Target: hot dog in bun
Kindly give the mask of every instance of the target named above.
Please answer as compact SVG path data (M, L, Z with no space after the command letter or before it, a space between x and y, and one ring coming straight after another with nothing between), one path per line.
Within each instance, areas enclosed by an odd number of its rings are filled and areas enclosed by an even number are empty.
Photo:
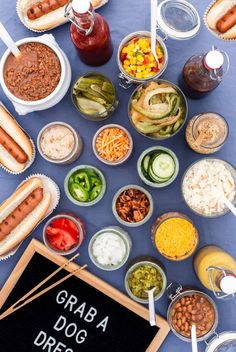
M43 31L46 30L51 29L67 22L67 17L66 19L64 15L66 6L70 0L18 0L18 12L20 17L26 25L28 27L33 30ZM91 0L92 5L95 9L100 6L107 1L101 0Z
M206 21L209 28L214 31L217 35L223 39L236 39L236 0L217 0L210 8L206 15Z
M1 104L0 107L0 163L6 168L10 171L15 172L19 172L25 169L28 162L32 159L33 155L33 149L32 144L30 140L20 127L15 120L5 109Z
M51 199L51 192L45 192L43 184L40 178L36 177L32 177L22 185L7 199L0 205L0 255L4 255L13 249L23 240L28 236L33 229L45 216L50 205Z

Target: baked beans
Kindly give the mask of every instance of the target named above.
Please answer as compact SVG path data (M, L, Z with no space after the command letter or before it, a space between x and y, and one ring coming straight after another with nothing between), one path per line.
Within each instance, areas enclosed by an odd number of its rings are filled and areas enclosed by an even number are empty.
M191 295L187 295L179 299L173 306L171 310L171 322L176 332L186 337L191 337L191 328L194 323L196 325L196 329L197 337L205 336L211 329L215 321L215 313L214 308L210 302L204 297L198 294L193 294Z

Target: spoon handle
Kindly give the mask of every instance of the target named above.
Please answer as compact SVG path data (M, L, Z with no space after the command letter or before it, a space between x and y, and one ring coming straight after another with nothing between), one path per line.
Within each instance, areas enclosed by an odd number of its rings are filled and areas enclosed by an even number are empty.
M155 313L154 296L154 292L151 290L148 291L149 307L149 321L151 326L155 326L156 324Z
M235 217L236 215L236 209L234 205L229 201L225 195L223 195L223 200L225 204L234 215Z
M14 56L18 57L21 53L17 46L16 46L14 42L9 34L6 29L0 21L0 37L5 44L10 50Z
M191 330L191 336L192 348L192 352L198 352L197 339L196 330L196 326L197 325L193 324Z

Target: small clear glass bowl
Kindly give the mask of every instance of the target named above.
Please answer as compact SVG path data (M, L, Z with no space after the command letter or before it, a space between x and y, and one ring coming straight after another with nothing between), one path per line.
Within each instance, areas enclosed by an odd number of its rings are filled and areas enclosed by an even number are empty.
M133 142L132 137L128 130L122 126L118 124L107 124L100 128L95 134L93 138L92 145L93 151L96 157L102 162L108 165L114 166L117 165L123 164L130 156L132 152L133 148ZM96 141L100 133L104 130L111 128L118 128L122 130L127 135L129 142L129 149L123 158L120 159L116 161L110 161L105 159L101 157L97 151L96 146Z
M111 226L104 228L94 234L90 241L88 246L88 250L89 256L92 262L99 268L106 271L112 271L116 270L120 268L127 262L132 246L132 242L130 237L128 233L121 228L117 226ZM97 260L93 254L92 248L95 241L99 236L106 232L110 232L115 234L120 237L123 241L125 245L126 249L126 253L121 262L116 265L101 265Z
M91 165L79 165L70 170L66 176L64 182L64 187L65 193L69 200L73 203L79 206L86 207L94 205L100 201L103 197L105 193L106 189L106 181L104 176L102 172L97 168ZM75 172L82 169L91 169L97 173L100 177L102 182L102 189L99 195L94 200L87 202L82 202L77 200L73 198L69 191L68 186L70 176Z
M85 74L80 76L79 76L73 84L71 90L71 98L73 103L75 107L84 118L91 121L95 121L98 122L103 121L110 117L118 106L119 102L117 99L115 87L111 80L104 75L101 74L96 72L89 72ZM112 86L114 90L114 97L113 101L110 106L106 111L105 113L99 114L90 115L90 114L83 113L76 102L75 95L74 97L73 91L74 87L77 82L81 77L86 78L84 77L89 77L92 76L99 76L103 79L109 82Z
M132 185L127 185L120 188L115 194L112 201L112 210L115 217L117 221L121 223L123 225L130 227L137 227L142 225L146 223L151 217L153 213L154 206L152 197L150 193L142 187L138 185L136 185L130 184ZM131 223L131 222L124 221L119 215L117 212L116 208L116 204L119 197L121 193L129 189L136 189L144 193L147 197L149 201L150 206L148 214L144 217L144 219L138 222Z
M140 298L134 295L130 289L128 282L129 275L136 269L141 266L144 265L149 265L154 267L158 270L162 277L163 281L163 285L161 290L158 294L154 296L154 301L158 300L162 297L166 290L167 282L166 274L161 266L161 264L156 258L147 256L141 256L136 258L131 262L131 263L127 271L125 276L124 281L125 288L129 296L134 300L139 303L148 304L148 299Z
M167 259L171 261L182 261L189 258L189 257L193 255L196 250L199 243L199 237L198 232L195 226L190 218L184 214L183 214L176 212L168 212L157 217L157 218L151 229L151 237L153 245L160 255ZM155 242L156 233L160 225L171 218L178 218L183 219L187 221L192 224L192 225L195 229L195 242L193 247L184 255L176 257L172 257L168 256L160 250L157 246Z
M160 146L154 146L156 147L152 147L148 148L142 152L138 160L137 164L137 168L139 176L143 182L149 186L156 188L162 188L167 186L171 184L177 178L179 171L179 163L178 159L176 155L173 151L168 148L167 148ZM156 183L149 180L145 177L142 171L142 162L145 156L152 153L153 152L157 152L159 151L163 151L170 155L173 159L175 163L175 171L171 178L167 181L162 183Z
M129 119L131 124L138 133L145 137L153 140L160 141L171 138L181 131L184 125L188 115L188 103L186 98L183 92L178 86L171 82L167 80L159 79L152 79L152 80L139 85L133 92L130 97L128 105L128 113ZM145 134L138 130L134 124L132 119L131 112L132 100L138 89L151 83L152 82L154 82L162 84L166 84L172 87L179 92L183 100L185 109L184 120L182 124L174 133L169 136L157 137L153 137L147 134Z
M196 161L189 166L186 170L182 178L181 188L182 196L187 206L195 213L203 217L210 218L216 218L225 215L231 211L226 207L220 212L216 212L211 214L207 214L199 212L198 210L190 206L187 201L184 194L183 185L186 176L190 169L196 164L205 160L210 161L208 162L213 162L217 161L223 163L227 170L229 170L234 180L235 184L235 193L236 191L236 171L235 167L228 162L227 162L223 160L224 159L207 157ZM236 205L236 194L232 203L235 207Z
M67 214L59 214L50 218L45 224L43 228L43 240L47 248L48 248L53 252L57 254L62 255L64 256L69 255L77 251L81 245L84 239L84 230L81 226L81 225L76 219L76 218ZM79 240L77 244L69 250L67 251L62 251L58 250L51 246L47 238L46 230L48 226L53 222L51 221L58 219L62 219L60 218L65 218L72 221L75 224L79 231L80 237L79 235Z

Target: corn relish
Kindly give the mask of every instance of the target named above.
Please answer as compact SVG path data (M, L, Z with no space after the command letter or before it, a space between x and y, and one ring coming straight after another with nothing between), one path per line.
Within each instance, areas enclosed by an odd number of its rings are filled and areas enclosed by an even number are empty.
M157 74L161 69L164 63L164 54L163 49L159 44L156 48L156 51L159 62L159 68L157 62L154 57L151 51L151 43L150 38L144 38L140 37L142 38L137 38L133 39L128 43L124 46L121 52L121 60L123 67L128 74L136 78L141 79L145 79L153 76Z

